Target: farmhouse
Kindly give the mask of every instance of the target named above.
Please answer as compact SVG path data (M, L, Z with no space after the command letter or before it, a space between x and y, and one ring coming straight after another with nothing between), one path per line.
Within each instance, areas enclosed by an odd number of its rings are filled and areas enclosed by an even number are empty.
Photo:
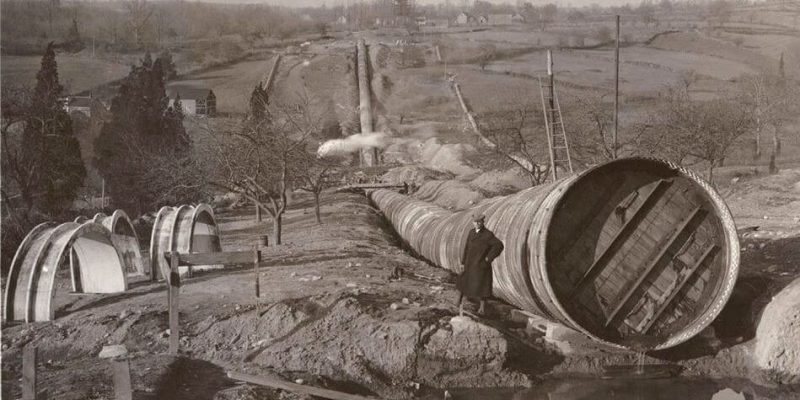
M212 90L207 88L201 88L189 86L175 85L169 85L166 90L169 100L169 105L172 106L177 96L179 96L182 105L182 109L185 115L197 115L214 116L216 113L216 98Z
M69 114L76 112L81 113L88 117L91 117L92 96L70 96L63 100L64 104L64 110Z

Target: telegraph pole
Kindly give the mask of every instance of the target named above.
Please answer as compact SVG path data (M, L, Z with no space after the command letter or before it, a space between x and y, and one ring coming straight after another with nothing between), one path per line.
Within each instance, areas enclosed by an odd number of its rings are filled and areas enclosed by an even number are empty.
M613 136L612 156L615 160L617 158L618 136L618 123L619 101L619 58L620 36L620 16L616 15L615 19L616 27L615 63L614 84L615 89L614 100Z

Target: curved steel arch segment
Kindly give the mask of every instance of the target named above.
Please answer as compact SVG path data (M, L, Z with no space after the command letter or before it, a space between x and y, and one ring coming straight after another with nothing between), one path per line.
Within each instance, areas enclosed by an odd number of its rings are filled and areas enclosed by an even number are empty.
M44 224L35 227L23 241L12 263L12 273L7 287L6 320L44 321L52 320L54 315L53 302L57 269L71 252L74 252L76 261L80 266L78 276L72 278L80 280L80 286L85 293L116 293L127 289L122 263L111 240L109 231L101 225L90 221L82 224L68 222L60 225Z
M98 214L94 217L94 221L100 223L110 231L112 240L117 250L125 268L126 274L139 276L146 274L138 236L128 215L122 210L116 210L110 217L103 214Z
M171 232L172 224L167 222L168 217L172 214L174 208L169 206L165 206L160 209L158 213L152 229L150 245L150 266L151 280L154 281L163 279L169 271L168 261L164 258L163 253L170 250L169 236Z
M165 252L198 253L222 252L219 237L218 230L214 216L213 209L208 205L203 203L196 206L183 205L179 207L164 207L160 210L153 228L151 243L151 262L154 271L158 270L161 279L168 274L170 269L169 262L164 256ZM204 269L217 268L221 266L197 266L197 269Z

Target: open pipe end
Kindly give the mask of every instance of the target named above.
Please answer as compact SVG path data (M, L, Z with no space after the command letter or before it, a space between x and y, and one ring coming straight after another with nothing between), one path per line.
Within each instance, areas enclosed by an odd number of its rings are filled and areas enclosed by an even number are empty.
M616 345L639 350L668 348L688 340L710 324L727 302L736 280L739 262L739 245L733 220L723 200L709 184L690 171L660 160L632 158L614 161L594 168L557 184L544 203L546 234L534 237L541 251L532 253L531 279L536 292L547 291L550 301L545 305L552 317L599 340Z

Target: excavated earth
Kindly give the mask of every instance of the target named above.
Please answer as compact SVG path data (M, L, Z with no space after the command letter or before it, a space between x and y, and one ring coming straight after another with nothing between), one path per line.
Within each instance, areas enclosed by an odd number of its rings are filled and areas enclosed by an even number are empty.
M169 336L164 283L134 282L128 292L112 295L77 295L61 290L56 298L59 308L54 321L29 324L8 324L2 328L2 394L4 398L19 398L22 348L32 341L39 349L38 377L40 393L51 399L98 399L114 397L109 362L97 357L103 345L124 344L130 353L133 386L136 399L245 399L292 398L296 395L227 379L226 371L278 376L323 387L392 399L419 397L441 398L442 390L475 387L524 387L564 376L597 376L604 365L636 362L638 355L598 349L564 355L539 332L509 318L510 306L494 301L488 318L457 317L452 274L423 262L405 251L381 216L361 194L327 194L323 196L323 225L315 224L311 199L299 195L284 221L284 244L267 248L260 272L262 296L256 304L252 265L232 266L184 280L180 296L181 352L179 357L166 356ZM749 360L758 314L773 294L788 283L787 275L797 275L797 256L788 243L746 239L744 254L744 265L762 265L761 258L768 257L770 266L744 274L744 288L732 304L752 304L747 315L724 310L712 333L702 335L679 349L648 355L647 363L677 362L689 376L756 377ZM225 250L251 249L258 235L270 231L268 222L254 222L252 208L218 210L222 239ZM775 393L766 391L771 397L782 397L785 389Z

